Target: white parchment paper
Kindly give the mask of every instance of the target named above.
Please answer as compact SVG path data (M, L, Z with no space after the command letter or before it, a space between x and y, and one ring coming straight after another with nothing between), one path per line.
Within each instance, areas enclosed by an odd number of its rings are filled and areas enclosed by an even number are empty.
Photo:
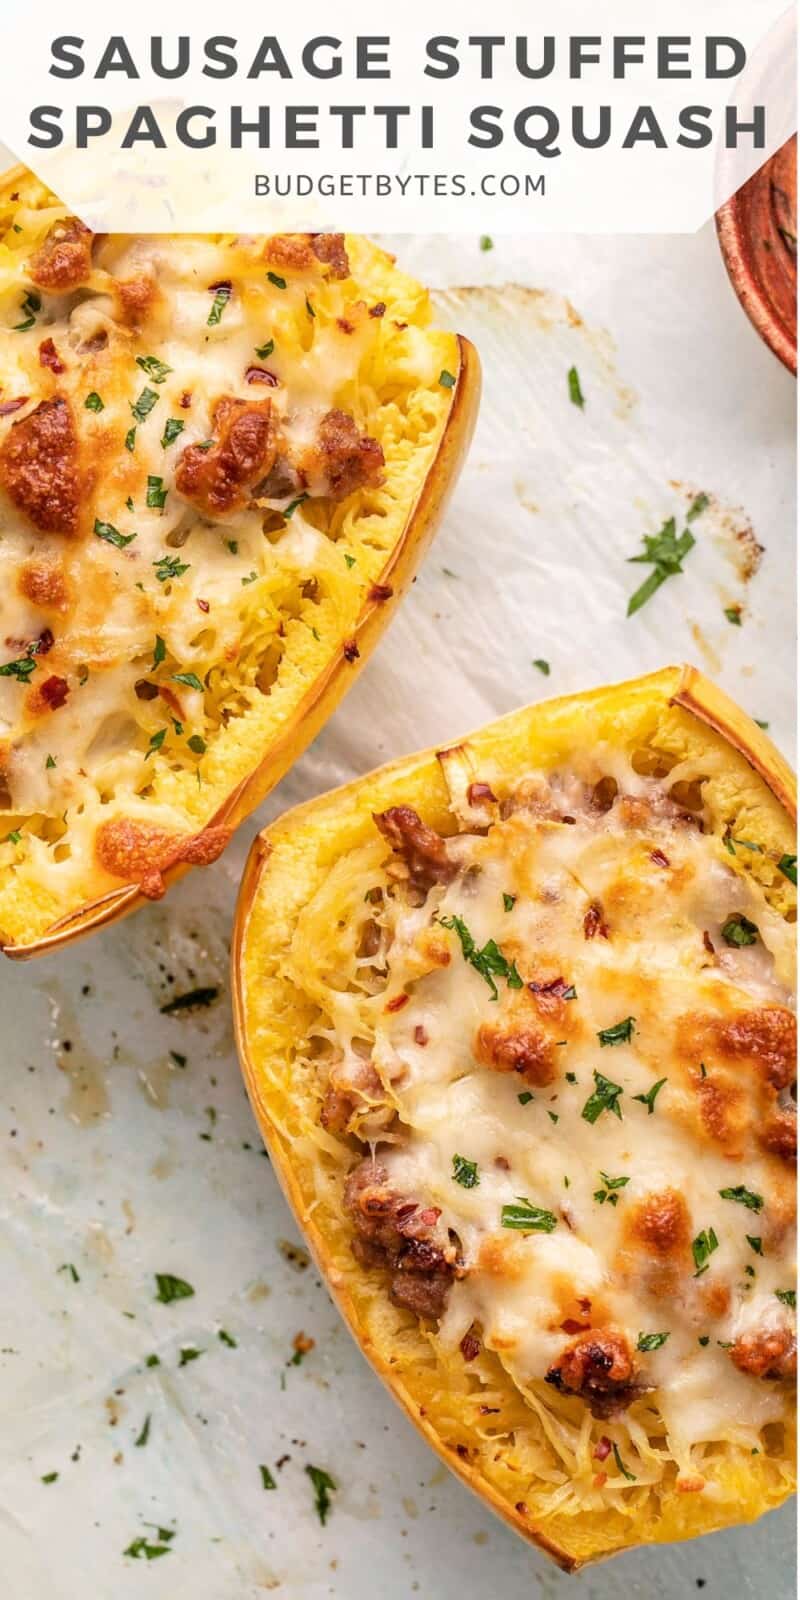
M754 335L730 292L710 228L692 239L505 239L486 252L475 239L396 240L403 263L440 286L439 313L477 342L486 368L484 406L471 459L422 574L363 676L312 748L213 869L189 877L165 902L51 962L1 968L0 1371L0 1561L7 1600L113 1600L144 1592L158 1600L254 1600L270 1591L298 1600L391 1600L571 1594L578 1600L685 1600L703 1580L705 1600L729 1595L787 1600L792 1591L792 1511L695 1545L638 1553L568 1581L496 1522L430 1455L364 1364L310 1267L292 1252L298 1237L259 1145L238 1076L227 1009L227 944L238 876L254 827L287 806L385 759L452 736L523 702L689 658L713 674L790 749L794 720L794 384ZM636 618L625 620L626 601L648 569L625 564L669 515L681 516L699 491L710 497L684 568ZM173 1018L159 1008L198 984L219 990L207 1011ZM323 1467L338 1482L327 1526L321 1527L306 1466ZM174 1273L194 1286L193 1297L163 1305L155 1297L155 1273ZM169 1550L148 1562L122 1553L141 1535ZM316 1340L301 1366L289 1365L298 1331ZM579 370L586 408L569 403L567 370ZM263 1489L260 1465L268 1465L278 1489ZM738 628L723 612L741 605Z

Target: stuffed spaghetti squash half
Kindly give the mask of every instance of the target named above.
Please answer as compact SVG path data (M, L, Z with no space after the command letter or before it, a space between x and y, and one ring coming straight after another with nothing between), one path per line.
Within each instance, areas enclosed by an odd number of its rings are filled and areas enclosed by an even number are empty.
M359 669L415 571L470 437L479 386L477 360L467 341L432 327L427 293L366 239L332 234L260 236L94 236L31 175L19 168L5 178L0 196L0 944L17 956L48 949L160 893L170 876L219 855L236 823L262 798L316 732Z
M494 1509L568 1568L640 1543L678 1540L753 1518L786 1498L793 1482L795 1026L792 1004L796 902L793 778L769 740L708 681L688 667L516 712L450 749L410 757L291 812L256 840L243 883L234 949L235 1006L241 1058L252 1104L288 1196L359 1344L431 1444Z

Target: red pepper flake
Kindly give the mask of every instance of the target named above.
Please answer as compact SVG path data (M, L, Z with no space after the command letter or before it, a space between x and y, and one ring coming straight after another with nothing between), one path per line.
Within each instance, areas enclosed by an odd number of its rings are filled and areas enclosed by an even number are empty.
M707 930L703 930L703 944L706 951L711 955L715 955L715 948Z
M38 637L36 655L45 655L52 649L54 642L54 636L50 628L45 628Z
M460 1349L464 1359L467 1363L473 1360L479 1355L481 1349L480 1342L473 1333L469 1332L462 1338L460 1345Z
M279 381L275 374L268 369L257 366L250 366L245 373L246 381L250 384L256 383L276 387L279 385Z
M593 1480L593 1486L598 1489L603 1488L606 1484L608 1475L604 1472L595 1473Z
M605 923L601 906L596 902L591 905L584 918L583 927L585 939L589 940L597 936L607 939L609 938L609 930L607 924Z
M659 849L655 849L650 854L650 858L653 863L664 868L670 867L669 858Z
M69 688L67 680L62 677L53 675L47 678L39 687L39 694L52 711L63 706L68 698Z
M354 332L354 326L348 319L341 317L337 317L337 324L341 331L348 335Z
M178 402L179 406L184 409L190 409L192 402L192 396L190 391L184 391L181 395Z
M417 1044L422 1047L427 1045L429 1036L423 1025L419 1024L414 1028L414 1039Z
M408 1002L410 998L408 993L404 992L392 998L387 1004L385 1008L386 1012L396 1012L402 1009Z
M601 1436L593 1452L593 1457L598 1460L602 1461L606 1460L611 1453L612 1449L612 1444L607 1436Z
M9 415L18 410L28 403L29 398L27 395L11 400L0 402L0 416Z
M370 588L368 595L368 600L378 603L384 603L390 599L394 592L391 585L373 583Z
M343 649L344 658L347 662L352 663L356 661L360 656L360 652L355 639L350 639L344 642Z
M528 1509L527 1504L523 1501L515 1503L515 1510L522 1515L527 1515Z
M441 1215L441 1208L435 1207L428 1207L420 1212L420 1220L427 1226L434 1226Z
M576 1335L591 1326L590 1322L580 1320L573 1318L566 1318L560 1326L562 1331L571 1336Z
M377 302L369 311L369 316L372 318L382 318L385 314L386 310L386 306L384 302Z
M199 609L206 614L210 611L210 603L204 599L198 598L197 603Z
M66 368L58 353L52 338L48 338L39 345L39 360L42 367L50 369L53 373L58 375L63 374Z

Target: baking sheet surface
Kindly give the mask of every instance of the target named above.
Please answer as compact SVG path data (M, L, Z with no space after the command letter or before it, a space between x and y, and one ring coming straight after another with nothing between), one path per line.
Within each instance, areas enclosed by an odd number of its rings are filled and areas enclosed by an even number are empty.
M729 290L711 228L691 239L502 239L488 252L475 239L394 240L402 263L442 288L438 312L477 342L485 367L484 407L470 460L421 576L364 674L315 744L215 867L189 877L162 903L54 960L0 968L3 1068L0 1096L0 1272L4 1289L0 1325L0 1556L6 1600L113 1600L145 1591L156 1600L253 1600L272 1591L299 1600L429 1597L572 1595L577 1600L677 1600L695 1592L786 1600L794 1592L792 1507L750 1527L686 1546L635 1554L568 1580L496 1522L433 1458L364 1364L306 1258L259 1142L238 1076L228 1012L226 954L238 875L255 828L284 808L385 759L455 735L521 703L689 658L719 679L794 754L794 385L754 335ZM708 497L684 571L628 621L625 603L648 569L626 563L670 515L680 519L698 493ZM324 1468L338 1483L326 1527L317 1519L308 1465ZM200 1013L164 1015L169 1000L201 985L218 993ZM161 1303L154 1275L171 1274L193 1285L193 1297ZM586 401L583 411L569 402L566 372L576 365ZM168 1553L148 1560L122 1554L141 1537ZM316 1341L300 1366L290 1362L299 1331ZM723 614L741 606L741 627ZM262 1487L262 1464L278 1487Z

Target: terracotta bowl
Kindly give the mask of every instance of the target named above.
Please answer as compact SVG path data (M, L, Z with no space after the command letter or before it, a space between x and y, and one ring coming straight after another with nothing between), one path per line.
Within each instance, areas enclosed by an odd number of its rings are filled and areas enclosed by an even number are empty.
M723 258L737 296L758 333L789 370L797 375L797 141L795 135L716 213L716 224Z

